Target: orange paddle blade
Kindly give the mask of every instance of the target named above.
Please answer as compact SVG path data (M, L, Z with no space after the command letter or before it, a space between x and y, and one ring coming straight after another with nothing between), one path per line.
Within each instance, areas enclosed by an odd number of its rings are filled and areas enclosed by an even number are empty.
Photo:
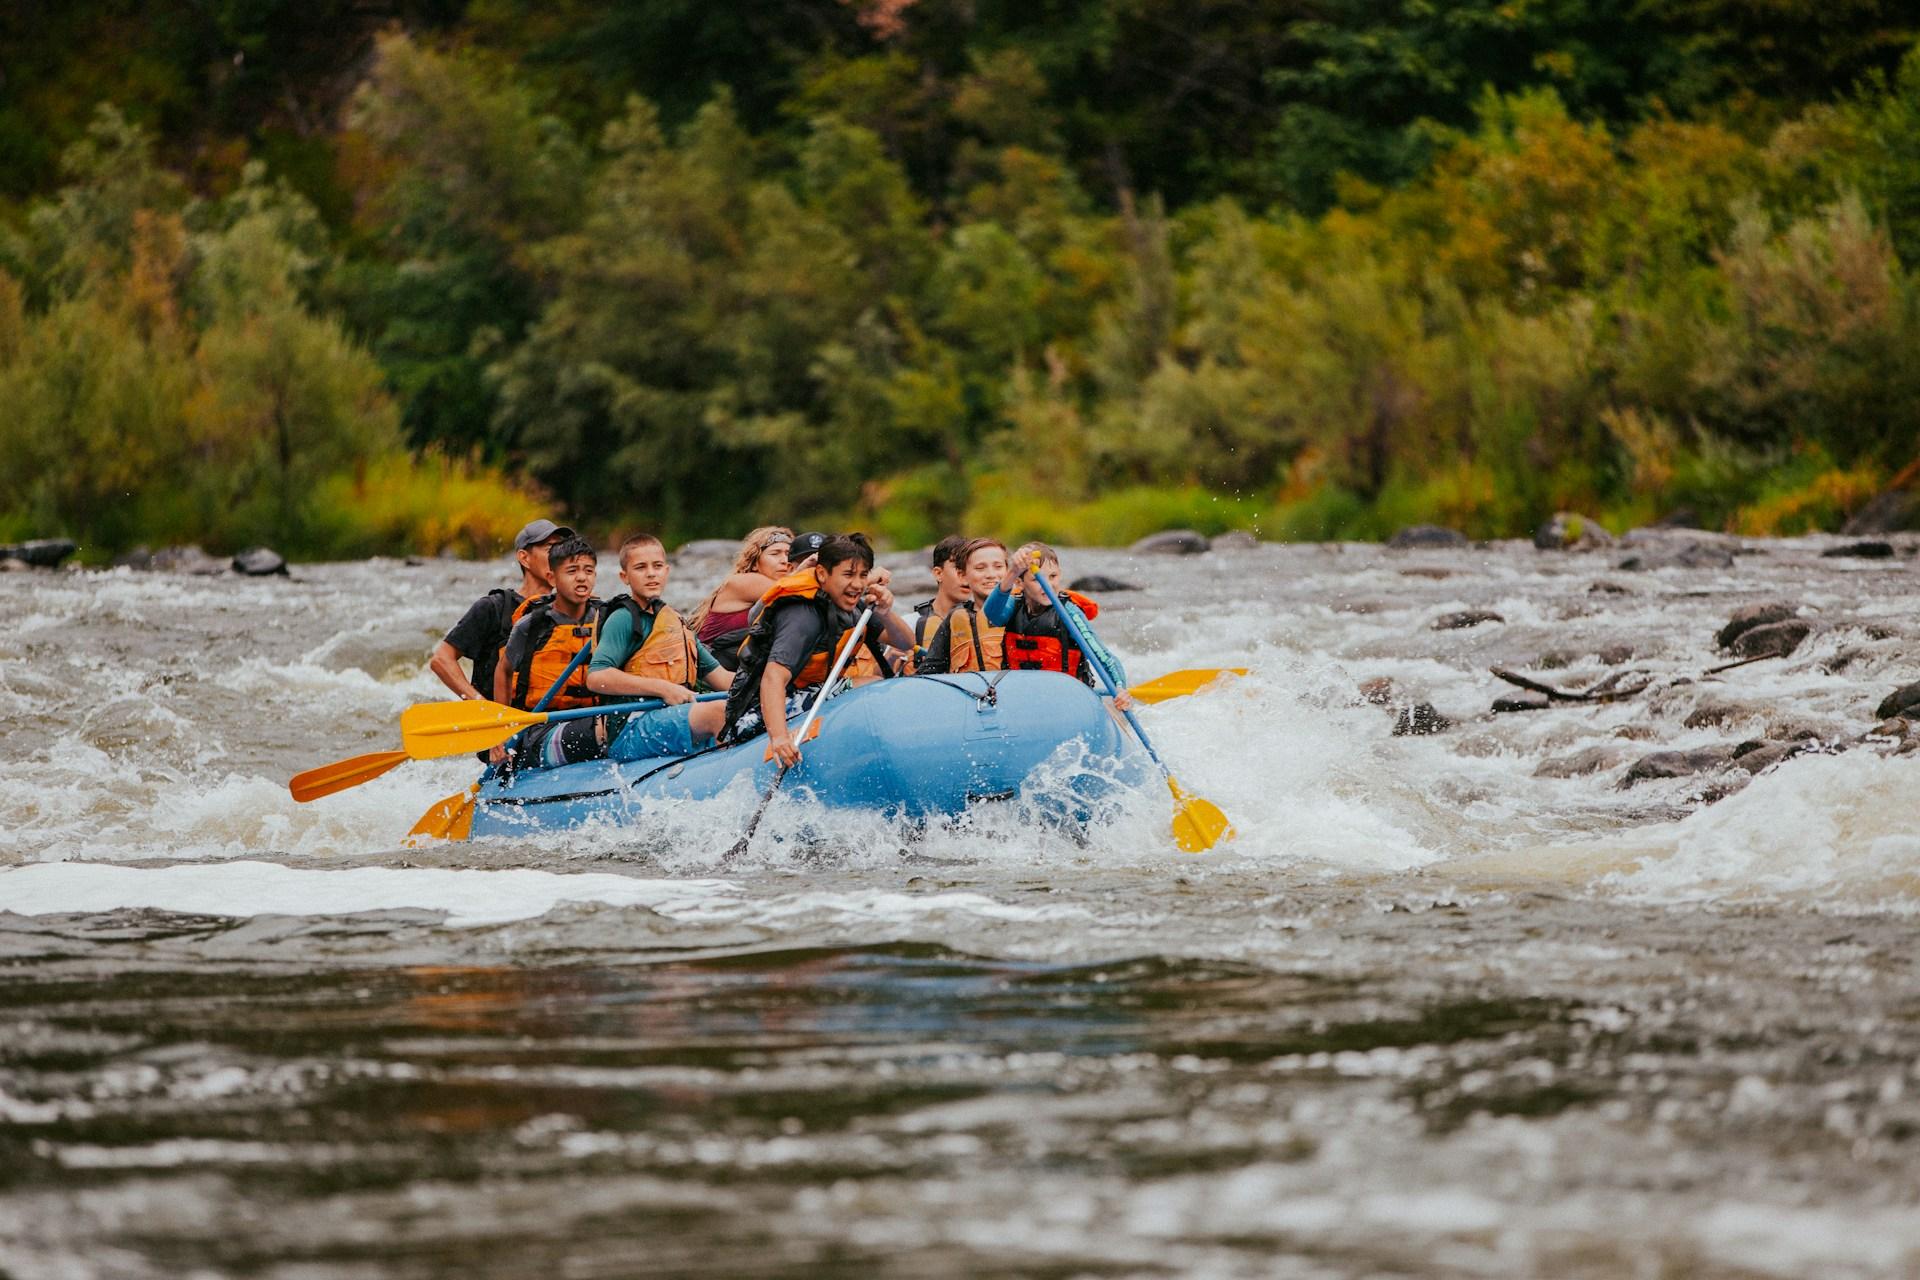
M310 769L294 776L288 784L294 801L303 803L362 784L386 773L411 758L406 751L386 751L362 755Z
M469 838L474 812L473 798L479 787L475 784L464 791L444 798L429 809L414 826L403 843L410 849L435 840L463 840Z
M1209 685L1223 676L1246 676L1249 669L1239 668L1222 669L1194 669L1177 671L1132 687L1128 691L1136 701L1147 703L1157 703L1192 694Z

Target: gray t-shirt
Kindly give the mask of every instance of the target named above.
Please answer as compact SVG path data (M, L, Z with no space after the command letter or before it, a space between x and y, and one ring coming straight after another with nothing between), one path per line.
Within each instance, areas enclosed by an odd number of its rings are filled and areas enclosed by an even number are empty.
M822 639L819 611L809 607L788 606L776 609L768 652L770 663L777 663L791 671L798 671L819 647ZM830 605L843 634L857 620L857 613L844 611ZM869 634L877 643L884 635L884 631L877 619L870 619L868 626Z

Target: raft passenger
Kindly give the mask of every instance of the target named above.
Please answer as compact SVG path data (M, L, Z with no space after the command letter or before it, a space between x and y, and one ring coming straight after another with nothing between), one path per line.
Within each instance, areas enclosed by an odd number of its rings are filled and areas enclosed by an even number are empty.
M1003 645L1006 668L1058 671L1075 676L1090 687L1101 689L1088 660L1100 662L1121 694L1114 704L1122 710L1133 706L1123 666L1094 637L1088 622L1099 613L1098 605L1089 598L1062 587L1058 552L1043 542L1029 542L1015 551L1006 576L987 599L982 612L989 623L1004 627ZM1076 622L1096 651L1085 654L1053 607L1033 572L1036 557L1064 608L1077 610Z
M611 715L577 723L602 726L590 746L578 736L561 749L567 761L603 757L614 737L642 735L633 758L691 754L715 736L724 721L724 703L693 701L699 685L726 691L734 679L679 614L662 600L671 570L662 541L649 533L627 537L619 549L620 577L628 592L612 599L602 612L595 647L586 677L587 687L604 696L657 698L668 706L630 716Z
M552 547L549 556L555 583L553 596L530 601L511 633L495 675L495 700L525 711L545 697L580 653L593 645L598 602L593 598L598 555L585 539L575 536ZM592 737L596 719L537 726L522 732L515 740L514 760L517 767L533 767L564 762L563 742L578 747L582 734ZM586 672L577 666L548 701L545 709L558 710L595 705L598 700L586 683ZM504 759L504 753L496 749L495 760Z
M911 651L899 655L895 668L904 675L919 670L934 635L954 609L971 599L958 558L969 540L960 535L949 535L935 544L931 550L930 567L935 583L935 595L915 606L910 621L915 643Z
M494 588L474 603L434 648L428 667L449 690L465 701L491 697L499 655L525 602L552 592L553 578L548 559L552 546L575 536L574 530L542 518L523 526L512 543L522 576L518 589ZM461 657L471 662L471 676L460 667Z
M744 538L729 575L687 618L700 641L709 645L724 667L730 670L737 666L739 646L746 634L751 608L776 582L790 572L789 552L795 536L788 528L767 525L753 530Z
M885 641L903 648L912 643L911 629L892 612L893 596L886 586L871 582L875 554L863 534L827 537L818 548L814 564L784 578L757 603L727 704L722 741L737 742L765 730L773 757L790 766L800 757L787 722L817 696L843 646L859 645L876 660ZM875 613L861 635L853 631L863 596L870 598Z
M951 611L935 631L918 668L924 674L1003 670L1003 629L984 620L981 604L1008 573L1008 553L1003 543L993 538L975 538L965 543L954 559L970 597Z

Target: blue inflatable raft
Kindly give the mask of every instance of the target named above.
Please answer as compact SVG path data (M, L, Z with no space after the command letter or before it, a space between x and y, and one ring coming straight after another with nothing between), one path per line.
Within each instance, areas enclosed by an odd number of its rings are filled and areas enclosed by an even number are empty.
M1050 820L1086 825L1122 790L1139 786L1153 776L1146 756L1097 696L1072 677L1047 672L1009 671L999 673L909 677L877 682L836 695L820 712L818 737L803 746L803 758L783 782L783 793L834 808L856 808L914 820L956 816L976 802L1031 797ZM600 821L627 822L651 799L711 799L750 773L753 792L764 793L778 767L765 759L765 737L685 756L623 760L623 732L609 759L484 778L475 797L471 836L515 835Z

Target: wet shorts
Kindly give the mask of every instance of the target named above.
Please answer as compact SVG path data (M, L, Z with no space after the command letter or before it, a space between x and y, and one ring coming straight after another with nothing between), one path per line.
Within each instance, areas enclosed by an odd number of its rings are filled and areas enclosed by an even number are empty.
M607 753L616 760L625 761L690 755L696 750L690 723L694 703L685 703L626 716L624 727L619 728Z

